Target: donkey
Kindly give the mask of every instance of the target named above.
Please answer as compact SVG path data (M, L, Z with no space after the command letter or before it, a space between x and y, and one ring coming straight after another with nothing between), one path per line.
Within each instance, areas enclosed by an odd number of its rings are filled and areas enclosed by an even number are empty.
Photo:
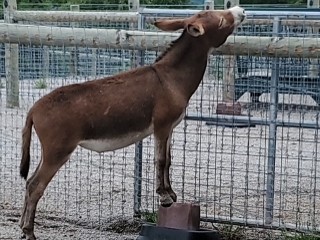
M33 125L41 144L42 150L42 157L33 175L27 180L25 198L20 225L26 238L30 240L36 239L34 233L34 221L37 204L47 186L55 174L68 159L78 145L82 147L99 153L122 148L141 140L154 133L156 174L156 191L160 198L160 203L164 206L169 206L178 199L171 186L168 171L171 164L170 145L173 128L182 120L189 100L198 87L202 79L206 68L208 55L211 49L220 47L246 17L244 9L237 6L226 10L202 11L186 19L156 21L155 26L164 31L184 30L178 39L172 42L170 47L156 59L153 64L134 69L111 76L78 84L74 84L57 88L37 101L28 112L25 125L22 133L22 158L20 166L20 175L26 180L29 171L31 134Z

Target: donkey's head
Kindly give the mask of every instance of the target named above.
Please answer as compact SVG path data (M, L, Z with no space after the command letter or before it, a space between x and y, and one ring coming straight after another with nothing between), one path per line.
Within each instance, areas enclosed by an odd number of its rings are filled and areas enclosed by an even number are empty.
M227 10L205 10L198 13L188 18L184 19L164 20L155 22L155 26L162 30L167 31L175 31L181 29L185 30L193 37L201 37L205 38L210 46L215 48L221 46L225 42L227 38L235 29L239 25L244 21L246 17L245 10L240 7L236 6Z

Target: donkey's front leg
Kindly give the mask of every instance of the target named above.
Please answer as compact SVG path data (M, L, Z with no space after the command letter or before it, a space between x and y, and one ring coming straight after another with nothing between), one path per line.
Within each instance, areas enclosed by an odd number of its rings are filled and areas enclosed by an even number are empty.
M172 130L169 136L167 141L166 154L166 163L164 169L164 183L165 189L167 192L171 197L174 202L178 201L177 200L177 196L174 191L173 191L171 186L169 172L171 164L171 148Z
M160 196L160 201L161 205L166 206L170 206L173 202L173 200L167 191L166 191L164 183L164 169L166 164L166 160L167 146L168 136L163 136L163 134L157 135L155 133L154 143L155 141L155 154L156 174L156 191Z

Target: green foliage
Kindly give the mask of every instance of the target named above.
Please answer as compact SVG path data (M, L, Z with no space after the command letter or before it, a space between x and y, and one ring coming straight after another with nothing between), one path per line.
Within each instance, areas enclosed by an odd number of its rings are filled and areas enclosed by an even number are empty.
M287 240L316 240L320 239L320 237L319 233L295 233L289 232L284 230L282 233L283 237L282 239Z
M39 79L34 83L34 87L37 89L43 89L47 88L47 84L45 79Z
M306 4L307 2L307 0L240 0L240 3L243 4L275 4Z
M142 212L142 217L145 222L152 223L156 223L157 221L157 212L144 212L143 214Z
M82 10L101 10L99 11L108 10L127 10L128 0L17 0L18 9L28 9L51 10L70 10L70 5L75 4L83 5L81 7ZM140 0L140 5L161 5L164 7L172 5L176 5L175 9L179 5L202 4L204 3L204 0ZM263 4L264 6L269 5L277 4L288 5L297 5L306 4L308 0L240 0L240 3L244 5L256 5ZM217 0L214 2L221 4L223 3L223 0Z
M140 4L144 4L159 5L186 5L190 3L189 0L141 0Z
M140 0L140 4L145 4L160 5L178 5L189 4L189 0ZM106 1L100 0L77 0L80 1L86 1L87 4L94 4L91 2L96 1L100 1L99 5L100 4L128 4L128 0L110 0Z

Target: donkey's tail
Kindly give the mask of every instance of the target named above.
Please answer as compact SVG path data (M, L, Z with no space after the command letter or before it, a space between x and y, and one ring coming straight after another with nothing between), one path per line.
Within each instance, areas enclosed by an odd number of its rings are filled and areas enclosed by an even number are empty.
M33 121L31 113L29 111L29 113L27 116L25 125L22 132L22 157L20 165L20 175L25 179L26 179L29 171L30 163L30 148L31 136Z

